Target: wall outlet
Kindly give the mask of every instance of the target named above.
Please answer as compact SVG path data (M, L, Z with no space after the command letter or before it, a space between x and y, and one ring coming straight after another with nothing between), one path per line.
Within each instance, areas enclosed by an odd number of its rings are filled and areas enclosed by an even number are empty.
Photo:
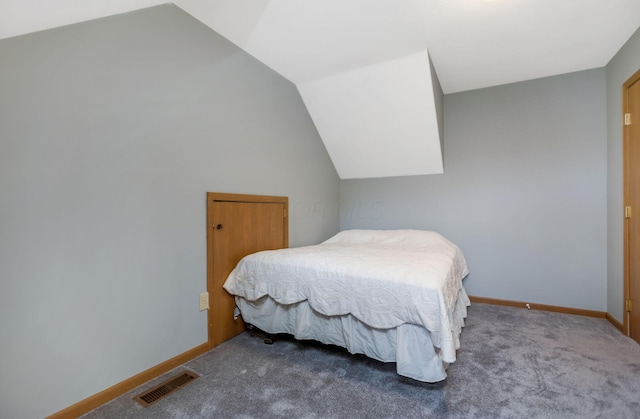
M200 311L203 311L209 309L209 296L208 292L204 292L199 295L199 307Z

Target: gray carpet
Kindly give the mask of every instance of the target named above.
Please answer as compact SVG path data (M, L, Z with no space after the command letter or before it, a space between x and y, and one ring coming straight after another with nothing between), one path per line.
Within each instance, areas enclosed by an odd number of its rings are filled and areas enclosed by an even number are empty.
M605 320L578 316L480 304L470 306L457 361L448 368L448 380L435 385L419 385L398 378L394 364L385 364L332 347L289 339L276 340L273 345L265 345L259 336L246 332L177 369L84 415L85 419L102 418L640 418L640 346L619 332ZM202 376L146 409L131 399L187 367Z

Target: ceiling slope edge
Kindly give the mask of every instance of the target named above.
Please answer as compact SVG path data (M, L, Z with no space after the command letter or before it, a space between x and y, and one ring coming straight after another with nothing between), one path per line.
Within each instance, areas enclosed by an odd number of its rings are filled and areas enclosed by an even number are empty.
M123 0L101 1L97 0L75 1L42 1L5 1L0 7L0 39L5 39L64 26L70 25L120 14L133 12L146 8L169 4L166 0Z

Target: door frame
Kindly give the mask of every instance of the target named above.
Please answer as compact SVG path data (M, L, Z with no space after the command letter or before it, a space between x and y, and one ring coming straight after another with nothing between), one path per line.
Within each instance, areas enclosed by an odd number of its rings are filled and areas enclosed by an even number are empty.
M288 197L280 196L257 195L228 193L207 192L207 218L206 216L207 228L206 238L207 244L207 290L210 301L214 291L213 287L214 281L213 274L215 261L213 255L214 243L213 230L216 224L214 219L213 206L213 202L268 203L278 203L284 205L284 212L285 221L283 224L284 232L284 246L288 248L288 226L289 222L288 211ZM214 348L213 335L214 330L212 309L207 309L207 323L208 343L209 349Z
M628 93L631 86L635 83L640 81L640 70L638 70L622 85L622 98L623 102L622 111L623 151L623 211L629 201L630 196L629 179L629 172L631 167L628 150L630 139L629 128L624 123L624 115L629 112L628 97ZM631 331L630 318L630 312L627 310L626 301L630 299L631 286L630 269L629 230L629 218L623 213L623 219L624 227L623 231L624 243L624 269L623 300L623 332L626 336L630 336ZM634 210L636 214L640 215L640 208Z

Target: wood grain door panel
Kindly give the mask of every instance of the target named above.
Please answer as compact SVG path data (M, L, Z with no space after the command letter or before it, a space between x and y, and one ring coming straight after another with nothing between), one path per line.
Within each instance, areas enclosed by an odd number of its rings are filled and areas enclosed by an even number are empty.
M208 198L208 246L209 276L208 285L210 298L209 321L209 340L212 347L221 343L242 332L245 326L241 318L234 319L235 299L222 288L227 276L244 256L260 251L287 247L288 243L287 212L288 198L242 195L220 194L209 193Z
M625 216L625 305L624 328L630 337L640 343L640 70L623 85L623 107L626 118L624 129L624 182L625 206L629 209Z

